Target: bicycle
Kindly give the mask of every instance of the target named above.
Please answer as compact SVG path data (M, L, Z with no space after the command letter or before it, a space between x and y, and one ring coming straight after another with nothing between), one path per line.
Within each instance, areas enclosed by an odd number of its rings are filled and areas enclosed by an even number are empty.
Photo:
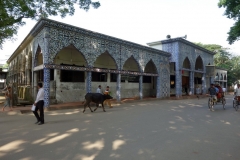
M214 110L213 109L215 103L215 99L214 101L213 95L210 95L210 97L208 101L208 106L210 110Z
M233 108L235 108L236 112L239 108L239 102L238 97L235 97L233 100Z

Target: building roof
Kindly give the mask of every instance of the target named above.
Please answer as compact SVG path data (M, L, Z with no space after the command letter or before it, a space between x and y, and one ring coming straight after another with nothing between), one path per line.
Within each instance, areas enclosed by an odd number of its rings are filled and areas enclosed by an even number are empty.
M213 52L208 50L193 43L189 41L188 41L185 39L181 37L177 37L179 38L171 38L164 40L153 42L147 43L147 45L148 45L152 46L150 45L164 44L176 42L181 42L183 43L191 46L198 49L213 55L217 54Z
M116 43L120 43L126 45L130 45L128 46L134 47L152 52L163 55L163 56L170 57L171 55L170 53L160 50L156 49L146 46L142 45L132 42L121 39L106 35L96 32L88 30L78 27L64 23L48 19L44 18L43 18L39 20L26 37L23 41L14 52L7 61L9 63L21 50L24 46L25 45L31 41L44 27L52 27L75 32L80 33L85 35L108 40L108 41L112 41Z

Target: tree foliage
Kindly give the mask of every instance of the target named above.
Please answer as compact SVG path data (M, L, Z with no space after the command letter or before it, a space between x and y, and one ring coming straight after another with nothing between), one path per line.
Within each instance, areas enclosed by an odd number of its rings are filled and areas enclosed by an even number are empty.
M3 43L7 40L13 40L13 36L17 34L17 31L19 27L25 24L24 19L24 18L28 18L36 20L40 19L42 17L46 18L49 16L55 16L59 15L63 18L67 15L73 15L75 11L75 9L74 5L77 4L80 8L81 9L88 11L92 5L93 8L97 8L101 5L100 4L99 2L92 2L92 0L0 0L0 50L2 47Z
M227 41L228 39L229 44L233 44L236 41L240 39L240 0L219 0L218 6L221 8L221 7L226 8L224 15L228 16L227 17L227 18L232 19L236 21L232 27L231 26L229 33L228 31L228 36Z
M227 48L223 48L222 46L214 44L210 44L194 43L204 48L216 53L214 56L214 62L215 66L219 67L220 68L225 69L228 71L227 74L227 80L228 86L229 86L236 83L239 79L240 81L240 56L234 56L230 53L229 52Z

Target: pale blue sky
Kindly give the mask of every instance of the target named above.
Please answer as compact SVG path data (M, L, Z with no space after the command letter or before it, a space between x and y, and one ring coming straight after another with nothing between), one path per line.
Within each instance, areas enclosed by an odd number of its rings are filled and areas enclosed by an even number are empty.
M240 41L235 42L231 47L226 40L229 28L233 25L234 21L227 18L223 14L225 9L221 8L221 9L217 7L218 0L136 0L99 0L102 6L98 9L91 9L87 12L76 8L76 12L74 16L68 16L62 20L60 17L49 17L52 19L97 32L122 39L136 43L146 45L146 43L166 39L166 35L170 34L172 38L187 35L187 40L194 42L200 42L206 44L218 44L230 48L230 51L237 55L240 55ZM0 50L0 63L6 61L9 57L16 49L36 23L36 21L26 20L27 24L19 29L17 40L13 42L9 41L3 45L3 50Z

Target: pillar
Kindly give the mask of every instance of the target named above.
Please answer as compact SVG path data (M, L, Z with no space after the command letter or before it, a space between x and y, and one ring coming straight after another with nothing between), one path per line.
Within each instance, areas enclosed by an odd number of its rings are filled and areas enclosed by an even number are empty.
M116 98L119 103L121 100L121 74L117 74L117 79L116 92Z
M45 107L49 107L50 105L50 70L49 68L45 68L43 69L44 75L44 81L43 79L44 83L43 85L44 89L44 105ZM51 62L49 61L52 53L50 53L50 39L49 28L47 28L49 27L45 28L44 37L43 55L43 64L46 65L44 64L48 64Z
M189 84L190 83L189 91L189 95L194 95L194 72L192 71L188 72L190 73L189 76L189 82L190 80Z
M44 89L44 105L45 107L49 107L50 105L50 69L48 68L44 68L44 87L43 85Z
M140 101L143 97L143 77L141 74L139 77L139 95Z
M206 82L206 75L204 72L202 75L202 94L206 94L207 89ZM210 78L212 79L212 77ZM213 80L211 80L211 81L212 81Z
M38 76L37 72L33 72L33 83L32 81L33 85L33 96L34 102L37 95L37 86L38 80Z
M178 98L182 96L182 70L180 69L176 66L175 79L175 84L176 82L175 86L175 90L176 96Z
M156 78L157 83L156 81L156 87L157 91L156 98L161 98L161 87L160 80L160 76L159 74Z
M87 72L86 85L86 93L91 93L91 84L92 76L92 72L90 71Z

